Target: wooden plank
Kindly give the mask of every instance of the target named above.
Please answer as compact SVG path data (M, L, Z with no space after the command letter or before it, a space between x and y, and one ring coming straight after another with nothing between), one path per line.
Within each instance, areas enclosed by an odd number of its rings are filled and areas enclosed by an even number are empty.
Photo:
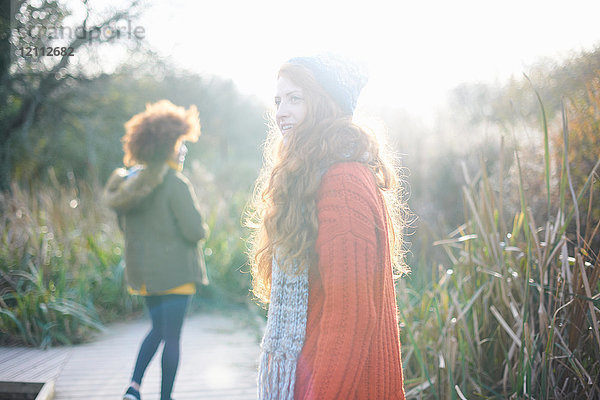
M32 357L19 360L20 364L15 367L13 367L11 371L6 373L8 380L30 381L46 381L56 377L67 358L67 354L65 353L47 352L49 353L39 353Z
M14 352L14 357L7 359L0 363L0 379L10 381L42 382L50 379L56 376L69 353L68 349L51 349L47 350L33 349L20 349L22 351Z
M150 323L147 319L111 325L104 333L96 337L93 342L62 348L62 352L58 351L53 352L34 349L0 349L0 378L10 374L12 380L25 377L29 379L59 370L54 387L54 400L73 399L99 399L120 398L128 385L140 344L150 328ZM182 351L173 397L181 400L214 399L247 400L256 398L256 375L259 350L259 336L254 329L244 324L241 317L212 314L197 314L186 319L182 333ZM160 347L145 375L141 391L142 397L151 399L159 397L161 375L160 366Z
M0 347L0 365L5 362L19 356L20 354L25 352L30 349L19 347Z

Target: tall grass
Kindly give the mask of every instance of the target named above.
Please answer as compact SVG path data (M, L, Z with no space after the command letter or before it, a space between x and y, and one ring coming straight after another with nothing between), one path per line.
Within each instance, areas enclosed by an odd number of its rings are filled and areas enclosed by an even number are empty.
M99 188L72 181L69 187L60 186L54 178L53 185L37 190L24 190L14 184L11 194L0 195L0 241L0 343L16 343L44 347L59 343L65 344L82 341L89 338L94 332L103 329L102 322L109 321L140 308L139 302L128 295L122 278L123 266L121 262L121 236L111 215L98 198Z
M26 190L14 185L11 193L0 196L0 307L0 344L22 344L45 347L54 344L68 344L90 339L96 331L103 330L104 323L142 311L142 302L139 297L128 295L124 277L123 238L116 222L115 214L102 203L100 185L71 180L70 185L60 185L54 177L52 184ZM196 308L251 305L249 290L250 278L244 269L246 265L244 234L240 222L241 211L250 193L228 189L200 164L192 161L188 174L196 190L203 213L210 228L210 233L203 245L211 284L200 289L194 304Z
M593 238L599 234L600 222L591 220L593 194L598 192L599 159L583 187L576 191L570 178L568 154L568 122L563 112L564 153L557 196L551 196L549 150L546 144L544 167L548 208L547 219L537 221L530 206L530 196L524 183L524 178L529 171L522 171L518 147L515 153L518 197L517 212L505 220L505 211L510 200L500 174L500 187L491 181L482 162L481 171L473 178L465 168L465 185L463 189L466 222L444 239L433 243L446 251L448 260L434 271L431 284L426 290L417 290L405 281L399 292L399 300L407 392L408 398L447 399L483 398L588 399L600 398L600 328L598 321L600 299L599 288L600 269L597 249L589 248ZM548 132L544 118L544 142L548 143Z

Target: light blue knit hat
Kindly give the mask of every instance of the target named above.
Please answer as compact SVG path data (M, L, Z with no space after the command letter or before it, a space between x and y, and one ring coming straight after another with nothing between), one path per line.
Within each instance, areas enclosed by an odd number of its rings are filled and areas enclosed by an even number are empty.
M309 69L314 75L317 81L340 107L345 114L349 115L353 115L361 91L368 81L368 77L364 68L352 61L338 55L327 54L323 55L300 57L296 57L288 60L289 63L303 66Z

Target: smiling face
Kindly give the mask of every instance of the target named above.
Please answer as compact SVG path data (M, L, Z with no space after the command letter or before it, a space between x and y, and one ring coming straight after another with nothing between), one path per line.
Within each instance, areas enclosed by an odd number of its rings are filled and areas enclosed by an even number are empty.
M297 128L305 119L307 112L307 107L303 90L283 74L278 78L275 97L275 104L277 108L275 118L278 126L282 134L286 135L294 132Z

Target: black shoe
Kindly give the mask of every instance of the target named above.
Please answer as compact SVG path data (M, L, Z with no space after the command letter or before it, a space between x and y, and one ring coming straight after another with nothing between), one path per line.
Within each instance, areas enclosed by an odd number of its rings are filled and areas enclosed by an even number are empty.
M124 396L123 395L123 400L141 400L141 397L139 391L134 389L133 387L129 387Z

